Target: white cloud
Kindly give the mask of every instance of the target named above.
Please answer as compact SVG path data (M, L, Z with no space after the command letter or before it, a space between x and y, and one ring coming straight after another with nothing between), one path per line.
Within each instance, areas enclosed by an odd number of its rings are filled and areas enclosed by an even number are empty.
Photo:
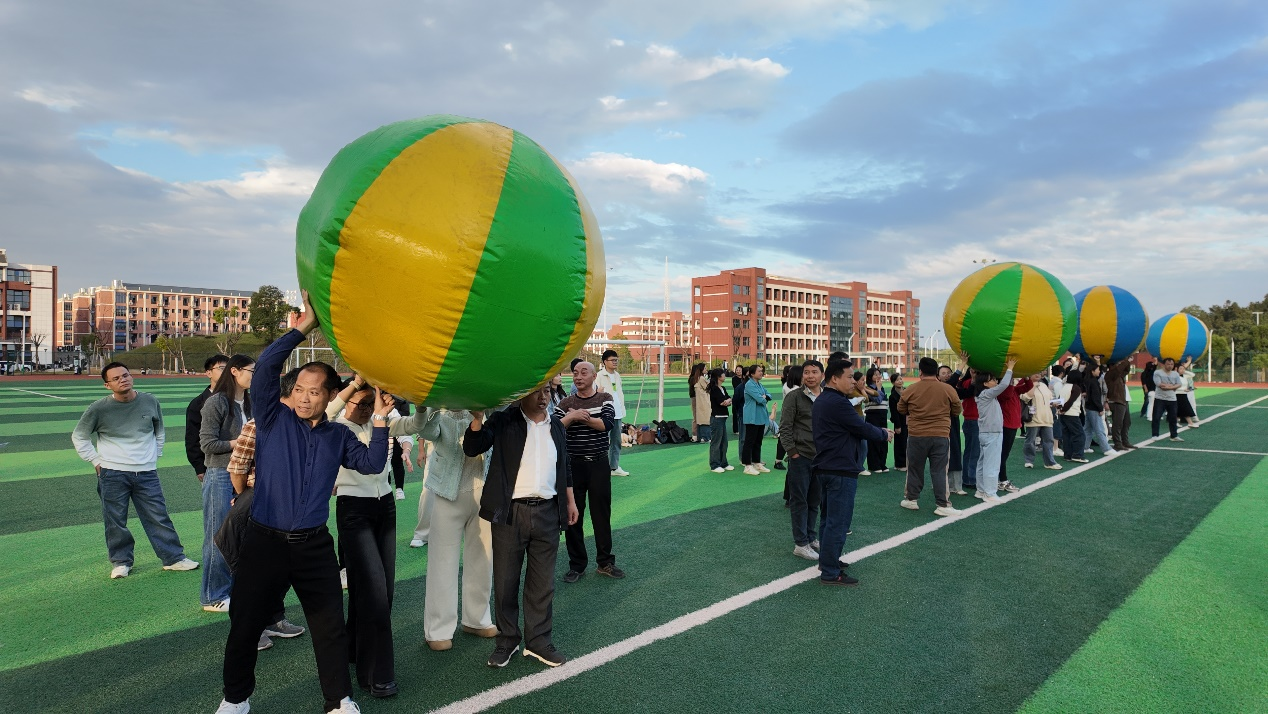
M701 81L725 72L734 72L747 75L755 79L774 80L788 75L790 70L766 57L757 60L741 57L723 57L719 56L703 59L690 59L668 46L652 44L646 48L646 59L634 72L671 84Z
M584 159L571 163L570 168L579 177L599 181L631 182L649 189L656 194L681 194L693 184L704 184L710 176L701 169L679 163L660 163L647 159L638 158L623 154L604 152L593 152Z
M268 162L263 170L246 172L235 179L228 179L181 183L176 185L193 195L205 190L220 191L235 199L253 199L279 197L307 198L314 188L320 175L320 171L312 168L296 167Z
M81 100L72 95L76 93L65 88L55 88L34 86L15 92L15 95L27 101L42 105L59 112L67 112L81 106Z

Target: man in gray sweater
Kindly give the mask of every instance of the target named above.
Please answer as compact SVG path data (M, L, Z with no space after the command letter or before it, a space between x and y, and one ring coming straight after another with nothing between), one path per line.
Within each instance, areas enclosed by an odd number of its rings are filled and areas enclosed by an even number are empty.
M102 379L111 394L91 404L81 417L72 434L72 441L80 457L94 465L98 478L97 489L102 502L106 542L112 569L110 578L128 577L133 563L134 539L126 524L129 498L133 503L152 546L165 570L184 571L196 569L200 564L186 558L178 535L168 515L157 471L157 462L163 450L165 434L160 406L155 396L134 391L132 377L126 365L114 361L103 368Z

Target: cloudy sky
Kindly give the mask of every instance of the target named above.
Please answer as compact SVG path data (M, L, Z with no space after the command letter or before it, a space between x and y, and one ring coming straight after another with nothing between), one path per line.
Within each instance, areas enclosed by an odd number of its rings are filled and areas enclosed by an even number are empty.
M609 316L660 309L663 260L669 256L674 307L686 308L690 277L754 264L780 274L912 289L923 302L924 326L937 328L947 293L983 258L1029 261L1054 273L1073 290L1111 282L1137 293L1154 316L1187 305L1262 298L1268 283L1268 3L1246 0L1071 2L804 0L368 2L63 2L0 0L0 202L8 219L0 243L15 261L59 264L62 291L118 280L253 290L265 282L295 288L294 223L321 170L341 145L382 124L436 112L490 119L527 133L571 167L599 216L609 253Z

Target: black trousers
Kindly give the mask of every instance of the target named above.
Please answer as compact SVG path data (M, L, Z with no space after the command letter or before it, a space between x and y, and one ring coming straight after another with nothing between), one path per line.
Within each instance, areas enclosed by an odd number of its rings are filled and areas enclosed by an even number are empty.
M734 434L742 436L742 412L743 404L742 400L733 398L732 411L732 429Z
M391 465L394 476L395 485L397 489L403 489L406 473L403 461L403 449L398 438L394 443L393 449L391 455Z
M906 427L904 426L901 431L897 431L894 435L894 461L896 470L906 470L908 436Z
M885 468L888 457L888 442L883 440L879 441L868 441L867 469L874 472ZM888 428L887 411L882 409L866 409L864 415L866 422L881 429Z
M1017 435L1018 429L1005 427L1003 430L999 477L1001 483L1008 480L1007 469L1007 462Z
M346 660L348 651L343 608L343 597L332 537L324 525L301 542L291 542L251 521L244 536L243 547L231 594L230 625L223 666L224 698L233 704L245 701L255 689L255 669L259 636L266 625L273 623L277 604L289 587L293 587L304 611L309 629L326 710L337 708L343 698L353 694Z
M611 473L608 458L604 455L591 460L570 457L574 500L579 513L577 522L564 530L570 569L579 572L584 572L588 564L588 554L586 549L583 525L588 504L596 549L596 562L599 567L613 564L611 518L612 502Z
M1178 436L1177 425L1177 417L1178 411L1177 402L1173 401L1168 401L1155 398L1153 403L1152 424L1152 436L1157 437L1160 433L1160 419L1165 413L1169 429L1171 438L1175 438Z
M385 684L395 680L391 611L394 594L396 543L396 509L394 496L390 494L379 498L340 496L336 497L336 519L347 571L349 600L347 624L348 640L348 661L355 663L358 683L367 690L373 684Z
M511 504L508 524L491 524L494 596L496 624L498 629L497 644L508 648L517 647L522 640L530 650L542 651L552 643L555 565L559 544L560 523L558 502L553 498L534 505L517 502ZM521 574L523 574L523 630L520 629L520 594Z
M743 440L741 444L741 462L746 465L761 463L761 449L766 427L761 425L744 424Z

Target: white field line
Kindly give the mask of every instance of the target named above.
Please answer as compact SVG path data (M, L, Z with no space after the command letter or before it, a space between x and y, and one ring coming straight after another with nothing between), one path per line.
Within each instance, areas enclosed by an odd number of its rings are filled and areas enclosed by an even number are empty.
M68 398L29 390L17 388L6 388L12 391L23 392L45 397L62 400L66 400Z
M1268 456L1267 452L1253 452L1188 448L1180 447L1152 446L1143 447L1153 450L1162 450L1184 452L1226 454L1237 455Z
M564 665L520 678L434 710L432 714L467 714L483 711L510 700L556 684L606 664L656 642L681 634L725 615L819 577L817 565L774 580L615 643L568 661ZM1126 455L1121 453L1064 471L1001 497L998 504L983 503L964 510L963 515L929 522L871 545L843 554L842 559L852 564L895 548L961 520L968 518ZM1205 423L1268 399L1266 396L1205 418ZM1164 437L1155 437L1138 444L1144 446Z

